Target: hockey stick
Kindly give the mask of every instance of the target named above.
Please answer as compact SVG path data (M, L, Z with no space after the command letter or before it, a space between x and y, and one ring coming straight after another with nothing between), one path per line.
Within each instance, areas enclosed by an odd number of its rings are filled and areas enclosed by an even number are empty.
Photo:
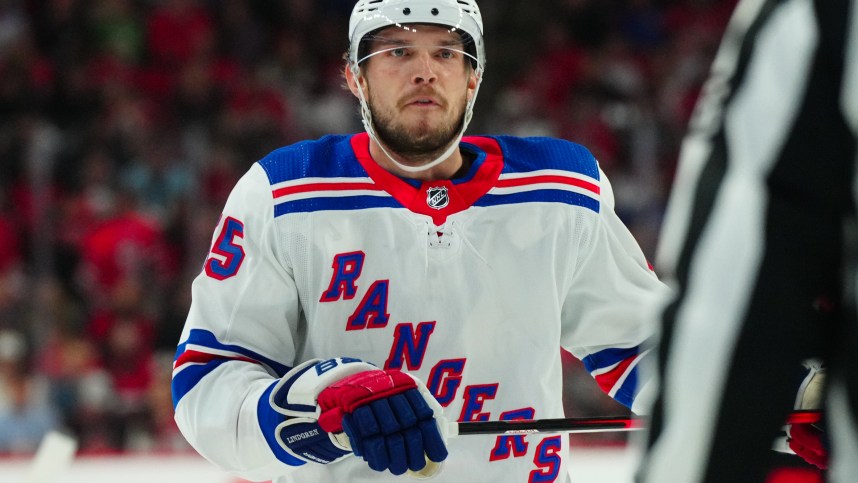
M535 433L580 433L626 431L640 430L646 428L646 419L639 417L632 418L623 416L613 417L579 418L566 418L531 420L493 421L460 422L444 421L447 426L447 437L452 437L472 435L523 435ZM788 416L785 425L792 424L809 424L821 422L822 411L800 410L791 412ZM423 479L433 476L440 468L440 463L431 462L427 457L427 467L419 472L407 471L408 476L418 479Z
M596 418L566 418L531 420L493 421L461 422L448 422L448 433L449 437L481 434L484 435L524 434L537 433L577 433L631 431L644 429L646 425L646 418L614 417L598 417ZM821 422L821 411L793 411L788 417L785 424L809 424Z

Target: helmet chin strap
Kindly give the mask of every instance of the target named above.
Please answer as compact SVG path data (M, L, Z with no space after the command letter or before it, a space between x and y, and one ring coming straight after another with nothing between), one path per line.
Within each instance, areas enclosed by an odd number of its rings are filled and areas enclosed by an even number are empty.
M365 94L359 81L361 75L358 63L354 61L350 68L355 78L361 110L363 126L370 137L379 147L384 154L395 166L403 171L410 173L416 173L428 170L440 164L450 157L459 146L461 140L473 116L473 109L482 78L480 68L476 72L478 77L476 87L473 95L467 104L462 127L458 134L445 151L445 152L431 162L418 166L412 166L406 165L396 160L388 151L385 147L384 143L380 141L375 131L372 119L372 114L367 102Z

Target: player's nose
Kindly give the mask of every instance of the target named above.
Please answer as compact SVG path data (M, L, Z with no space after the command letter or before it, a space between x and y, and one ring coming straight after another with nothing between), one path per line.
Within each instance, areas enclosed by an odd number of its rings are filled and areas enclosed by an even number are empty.
M416 55L412 64L413 68L412 78L412 82L416 84L427 83L433 83L438 79L437 75L435 62L429 51L420 49L422 50Z

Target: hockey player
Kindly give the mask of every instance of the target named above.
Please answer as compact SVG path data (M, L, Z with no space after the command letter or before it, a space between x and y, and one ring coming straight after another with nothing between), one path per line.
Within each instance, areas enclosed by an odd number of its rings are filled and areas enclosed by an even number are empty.
M614 213L611 186L586 148L560 139L464 136L486 66L481 15L474 0L359 0L351 14L346 81L360 103L366 133L328 137L280 148L255 164L237 184L227 202L203 270L193 284L193 302L175 359L173 390L176 419L184 435L203 456L232 473L250 480L390 482L403 473L436 474L437 481L565 481L568 440L560 435L447 438L444 421L504 420L562 417L561 347L580 358L601 387L617 400L635 410L648 386L638 383L638 367L652 331L640 322L649 300L665 289L651 270L634 239Z

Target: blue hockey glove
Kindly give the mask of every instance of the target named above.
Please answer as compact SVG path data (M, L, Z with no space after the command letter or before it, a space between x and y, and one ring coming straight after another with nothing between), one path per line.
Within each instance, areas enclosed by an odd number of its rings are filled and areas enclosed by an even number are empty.
M331 385L319 394L318 402L322 412L319 422L325 431L336 434L345 431L355 455L362 457L372 469L379 472L388 470L395 475L400 475L410 470L426 477L438 469L436 464L447 458L445 439L436 421L436 416L440 414L440 406L419 381L407 374L394 370L380 370L376 369L349 376Z

